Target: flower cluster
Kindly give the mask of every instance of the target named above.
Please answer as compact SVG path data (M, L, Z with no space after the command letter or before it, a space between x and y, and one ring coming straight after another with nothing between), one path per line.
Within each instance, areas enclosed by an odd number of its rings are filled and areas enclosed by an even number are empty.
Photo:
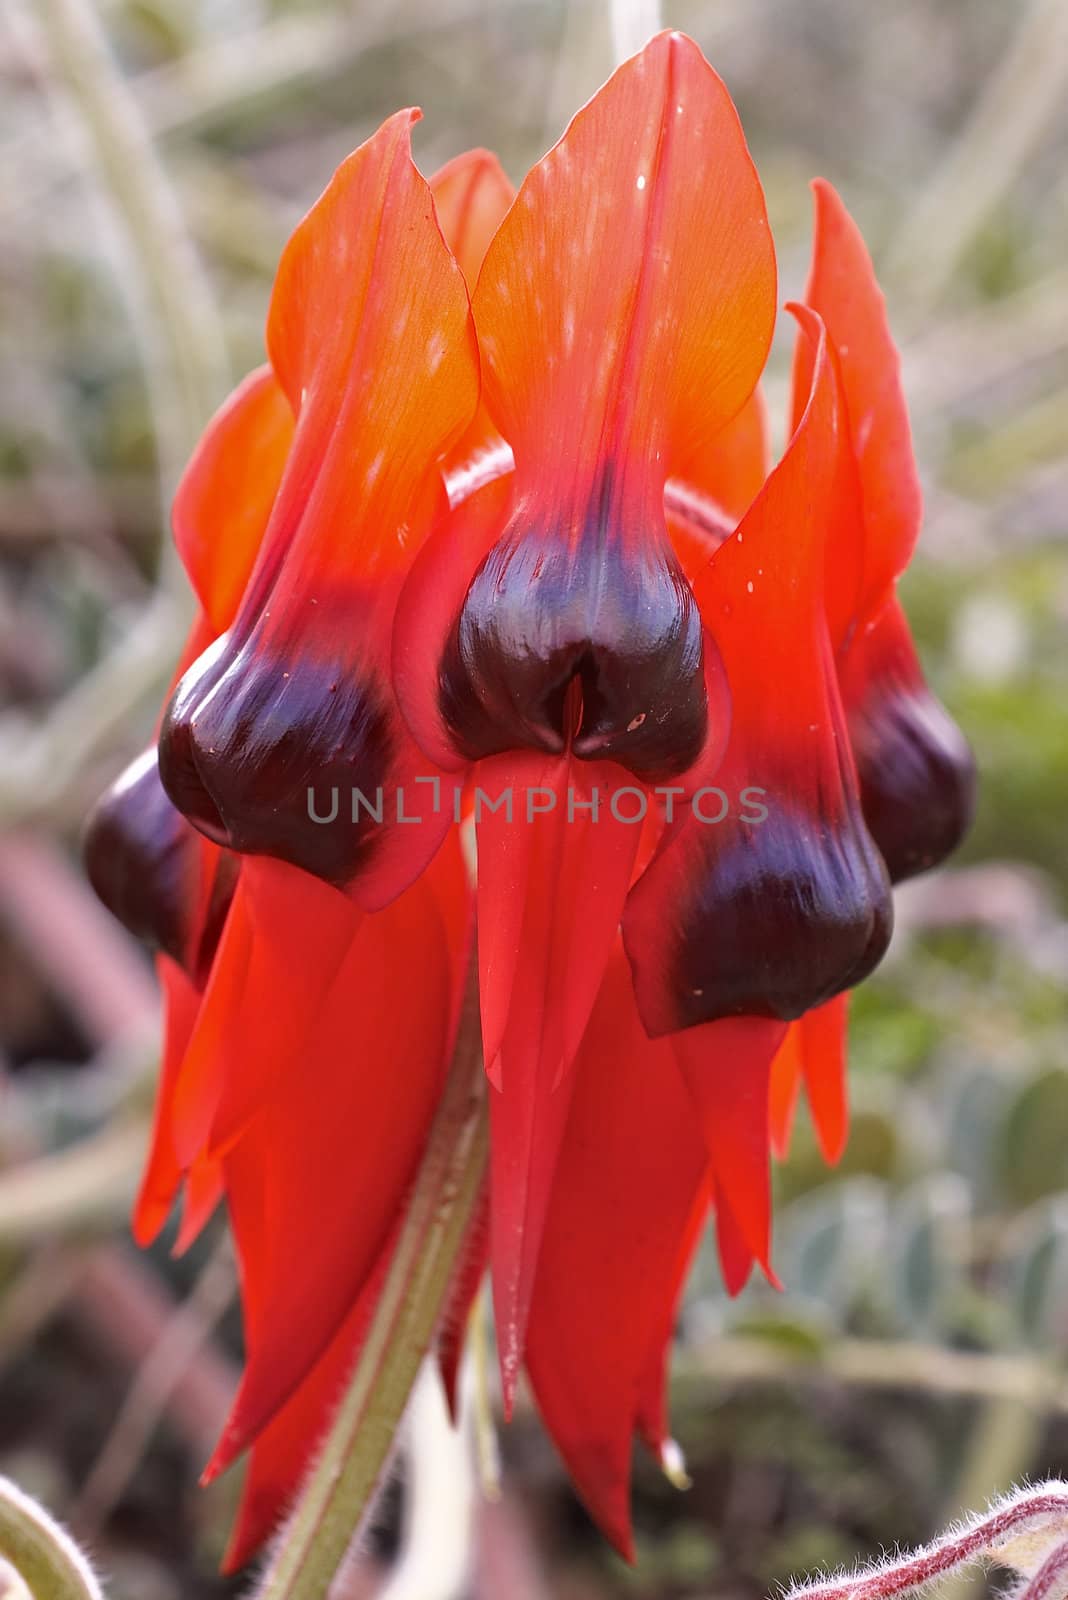
M847 993L882 957L892 928L891 883L943 860L968 825L974 780L967 744L925 686L895 589L916 540L922 510L895 352L864 242L833 189L817 182L813 266L797 324L789 445L770 467L760 383L776 316L776 264L761 187L728 92L690 40L663 33L618 71L515 193L492 155L475 150L425 183L409 155L413 112L398 113L343 164L284 250L269 310L266 366L244 381L207 428L174 505L174 533L200 610L152 749L104 797L89 830L89 872L107 904L155 947L168 1012L155 1135L134 1222L142 1241L159 1231L184 1185L183 1244L225 1195L241 1266L248 1363L210 1472L252 1446L232 1564L264 1539L309 1458L366 1324L450 1061L469 959L477 961L493 1147L485 1211L453 1298L461 1317L489 1256L506 1404L523 1368L579 1491L610 1539L628 1551L631 1438L665 1449L664 1364L679 1287L710 1211L729 1289L770 1263L769 1153L784 1148L802 1082L829 1160L845 1140L844 1030ZM415 792L419 782L515 798L514 807L418 806L341 807L325 825L310 796ZM759 826L734 805L710 827L694 796L761 794ZM644 801L640 824L591 798L624 790Z

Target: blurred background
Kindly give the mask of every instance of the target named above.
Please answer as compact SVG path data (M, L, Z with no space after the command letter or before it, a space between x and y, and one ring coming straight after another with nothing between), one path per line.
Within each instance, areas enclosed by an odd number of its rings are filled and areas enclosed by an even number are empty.
M777 1178L779 1295L754 1287L728 1303L709 1252L700 1259L679 1331L674 1416L694 1486L681 1496L644 1461L636 1466L640 1567L628 1572L594 1535L529 1411L502 1436L505 1496L470 1513L462 1461L429 1400L417 1407L415 1470L388 1498L348 1593L374 1594L417 1502L423 1547L414 1600L448 1600L447 1572L471 1515L474 1565L460 1593L484 1600L648 1600L761 1595L793 1574L918 1539L1023 1476L1068 1471L1068 336L1068 7L1060 0L895 0L668 0L666 21L693 34L734 94L767 189L786 299L802 291L809 247L810 176L834 181L871 242L901 345L926 496L926 531L904 593L931 680L975 744L983 783L975 832L951 869L905 889L892 953L853 1007L853 1135L838 1171L823 1169L805 1118ZM93 900L79 873L77 837L90 802L146 740L183 631L188 601L166 546L167 504L187 452L228 382L262 360L262 322L280 245L340 159L400 104L423 106L415 151L426 172L470 144L490 144L517 181L611 67L607 16L583 0L12 0L0 21L0 1467L90 1541L117 1600L215 1600L242 1587L214 1576L237 1486L195 1487L235 1380L240 1354L231 1259L218 1231L181 1262L132 1248L125 1221L145 1142L155 1066L155 997L149 964ZM776 351L768 386L773 416L785 412L786 349Z

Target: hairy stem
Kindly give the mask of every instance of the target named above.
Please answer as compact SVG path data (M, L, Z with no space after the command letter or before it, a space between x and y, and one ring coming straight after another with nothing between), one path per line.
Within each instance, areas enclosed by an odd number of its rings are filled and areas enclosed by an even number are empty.
M103 1600L103 1594L85 1558L62 1528L34 1501L5 1478L0 1478L0 1565L6 1561L19 1576L35 1600Z

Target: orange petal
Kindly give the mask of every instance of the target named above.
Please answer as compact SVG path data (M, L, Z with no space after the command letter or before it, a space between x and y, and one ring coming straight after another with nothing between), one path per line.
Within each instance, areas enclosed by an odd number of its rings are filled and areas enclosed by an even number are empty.
M516 190L494 154L484 149L474 149L452 159L429 180L443 236L456 258L472 292L491 240L514 198ZM480 404L478 414L444 465L447 475L491 451L508 451L484 404Z
M586 499L599 479L614 504L634 479L643 483L636 500L663 524L658 501L668 472L679 468L738 412L752 392L765 360L774 322L775 265L763 196L729 93L691 40L665 32L621 68L575 118L559 143L529 174L487 253L474 300L489 408L514 449L522 492L534 492L548 471L558 501Z
M383 912L362 918L338 975L306 1019L299 1047L273 1081L259 1111L225 1155L227 1192L242 1275L247 1362L242 1384L209 1471L221 1471L271 1419L322 1355L368 1280L413 1179L438 1099L452 1043L448 1027L454 1008L456 964L429 879L434 869ZM267 1017L274 1008L270 994L260 997Z
M492 1081L491 1230L495 1317L506 1408L510 1407L521 1363L529 1305L558 1153L566 1125L571 1091L570 1067L586 1028L614 942L641 833L640 822L620 822L610 813L608 797L621 777L611 767L584 767L565 758L547 761L529 755L480 763L474 795L479 857L478 906L480 986L485 1057ZM493 804L510 795L510 810L479 811L482 794Z
M441 714L457 754L472 761L518 747L618 762L646 782L688 773L722 731L722 706L712 705L699 616L668 536L664 507L665 481L741 410L763 366L774 317L774 262L761 190L727 92L690 40L665 33L616 73L528 178L489 247L474 296L487 404L515 456L514 493L507 520L489 551L452 547L463 602L432 666ZM574 731L563 728L561 690L572 677L582 680L581 717Z
M718 432L692 461L686 473L685 488L704 494L734 522L741 518L761 488L770 466L770 449L767 409L762 389L758 384L738 414Z
M773 1060L769 1088L769 1119L772 1150L778 1159L785 1159L789 1151L797 1102L804 1071L801 1020L791 1023Z
M223 1573L233 1573L253 1557L270 1536L279 1529L332 1418L341 1390L362 1348L391 1258L393 1242L392 1235L384 1246L356 1302L324 1352L253 1443L242 1487L239 1509L222 1564Z
M826 1161L833 1165L840 1159L848 1134L847 1024L848 996L843 993L800 1019L802 1061L805 1085L820 1147Z
M464 278L441 237L428 188L412 163L409 145L414 112L402 112L345 162L282 254L266 334L272 364L297 419L294 437L258 559L232 627L183 677L160 731L161 772L173 801L207 835L244 853L275 856L349 890L369 909L385 903L415 877L440 843L449 817L433 816L422 827L403 825L396 792L426 769L392 703L388 669L393 615L401 582L445 495L439 463L473 418L478 396L478 359ZM385 791L388 814L382 823L365 811L327 827L314 824L305 806L309 788L320 794Z
M617 946L575 1067L571 1110L553 1188L530 1318L527 1365L540 1410L582 1498L608 1538L626 1558L633 1556L629 1507L631 1439L645 1414L648 1363L655 1345L659 1356L678 1289L680 1254L692 1242L690 1224L705 1178L705 1155L691 1109L666 1043L649 1041L637 1016L627 966Z
M148 1156L133 1213L133 1233L138 1244L146 1248L158 1235L168 1218L181 1182L183 1170L175 1149L171 1119L173 1098L179 1071L200 1003L199 991L177 963L161 954L155 961L164 1001L164 1034L159 1084L157 1088L153 1128Z
M889 330L885 304L863 236L830 183L818 179L812 185L815 203L815 228L812 263L804 301L821 316L839 368L849 436L859 475L863 525L863 570L855 613L863 617L909 563L922 520L922 499L901 380L899 355ZM795 426L805 406L810 387L812 352L804 339L799 339L795 354L793 411Z
M810 405L785 455L736 531L693 582L705 623L721 651L733 703L730 740L713 789L696 791L679 825L630 895L623 925L643 1021L658 1034L738 1015L791 1020L865 976L885 950L893 915L885 869L863 825L823 606L825 530L835 510L836 468L841 451L834 374L817 318L800 309L799 317L819 351Z
M208 425L179 483L171 515L177 549L215 636L225 631L232 623L262 542L293 438L294 414L270 366L254 370L230 395Z
M666 1449L670 1440L668 1408L669 1392L670 1358L680 1301L708 1216L711 1199L711 1184L707 1180L699 1191L677 1249L671 1289L662 1310L660 1324L654 1332L639 1389L639 1403L634 1430L657 1460L664 1466Z
M717 1225L725 1276L733 1293L741 1286L738 1273L751 1255L774 1282L770 1264L771 1205L769 1171L769 1081L771 1064L785 1034L785 1024L764 1018L734 1017L682 1031L670 1040L678 1065L694 1103L707 1146L717 1197Z

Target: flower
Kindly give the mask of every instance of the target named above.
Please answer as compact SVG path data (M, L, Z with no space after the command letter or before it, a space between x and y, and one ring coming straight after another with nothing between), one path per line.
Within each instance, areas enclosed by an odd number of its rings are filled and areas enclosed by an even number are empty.
M158 1232L184 1182L183 1244L225 1194L241 1267L247 1367L209 1475L252 1447L231 1565L266 1537L310 1457L373 1310L456 1038L474 927L492 1125L490 1189L455 1285L441 1355L452 1372L463 1319L490 1255L506 1407L523 1367L579 1491L609 1537L628 1553L631 1437L666 1451L665 1364L678 1292L710 1207L728 1288L770 1263L769 1147L783 1151L802 1079L829 1159L845 1140L845 996L882 957L892 925L890 882L942 860L968 825L973 777L967 745L924 685L894 588L918 534L920 503L896 358L867 251L838 197L818 183L814 268L798 321L790 444L769 471L760 383L775 319L775 262L762 192L727 90L688 38L663 33L612 77L515 195L492 155L476 150L424 183L409 157L412 112L401 112L344 163L284 250L267 322L268 357L211 423L178 491L173 524L201 609L152 750L104 797L89 831L89 872L111 909L155 946L168 1012L156 1130L134 1222L142 1241ZM477 883L471 886L462 837L477 836Z

